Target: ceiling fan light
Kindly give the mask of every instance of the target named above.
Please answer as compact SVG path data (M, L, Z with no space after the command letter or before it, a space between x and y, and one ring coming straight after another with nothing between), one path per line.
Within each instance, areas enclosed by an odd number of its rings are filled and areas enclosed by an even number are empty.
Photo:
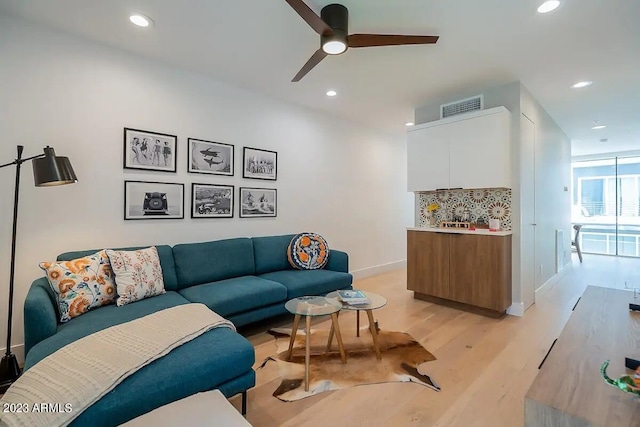
M558 0L546 0L537 8L537 12L542 14L551 12L552 11L556 9L560 6L560 1Z
M329 41L323 44L322 48L324 52L330 55L336 55L345 52L347 47L345 43L341 41L333 40L334 41Z

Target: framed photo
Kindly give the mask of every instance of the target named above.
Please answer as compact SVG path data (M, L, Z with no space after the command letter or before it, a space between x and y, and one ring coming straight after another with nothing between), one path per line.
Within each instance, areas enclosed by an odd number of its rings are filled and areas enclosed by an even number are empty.
M188 140L188 172L197 173L234 176L234 145L190 138Z
M200 184L192 183L191 202L191 218L233 218L234 194L234 186L230 185Z
M180 219L184 218L184 184L174 183L151 182L137 181L125 181L124 212L124 220L131 220L154 219Z
M176 172L177 136L173 135L128 128L124 128L124 168L168 172Z
M262 217L277 217L277 190L275 189L241 187L239 193L240 206L239 215L241 218Z
M277 152L253 148L248 147L244 147L243 152L243 178L270 180L277 181Z

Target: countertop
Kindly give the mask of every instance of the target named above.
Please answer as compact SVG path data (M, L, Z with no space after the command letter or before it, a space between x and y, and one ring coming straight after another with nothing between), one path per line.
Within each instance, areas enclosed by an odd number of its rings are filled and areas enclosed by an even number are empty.
M512 231L490 231L487 229L477 229L473 230L465 229L445 228L433 227L408 227L407 230L412 231L433 232L438 233L461 234L469 234L493 236L504 236L513 235Z

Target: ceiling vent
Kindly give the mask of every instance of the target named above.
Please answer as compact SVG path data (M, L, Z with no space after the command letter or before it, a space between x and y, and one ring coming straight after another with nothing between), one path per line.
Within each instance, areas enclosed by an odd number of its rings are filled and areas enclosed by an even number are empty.
M441 105L440 108L441 115L441 119L461 114L482 110L484 106L483 99L483 95L479 95L472 97L468 98Z

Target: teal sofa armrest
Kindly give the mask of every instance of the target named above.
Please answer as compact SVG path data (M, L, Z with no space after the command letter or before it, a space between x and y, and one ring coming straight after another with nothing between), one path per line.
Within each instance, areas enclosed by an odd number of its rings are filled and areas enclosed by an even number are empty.
M349 272L348 259L348 254L342 251L330 249L329 258L326 268L327 269L332 271L348 273Z
M24 322L25 344L25 356L34 345L43 340L55 334L57 330L58 318L55 299L53 295L46 277L42 277L33 282L26 297L24 305Z

